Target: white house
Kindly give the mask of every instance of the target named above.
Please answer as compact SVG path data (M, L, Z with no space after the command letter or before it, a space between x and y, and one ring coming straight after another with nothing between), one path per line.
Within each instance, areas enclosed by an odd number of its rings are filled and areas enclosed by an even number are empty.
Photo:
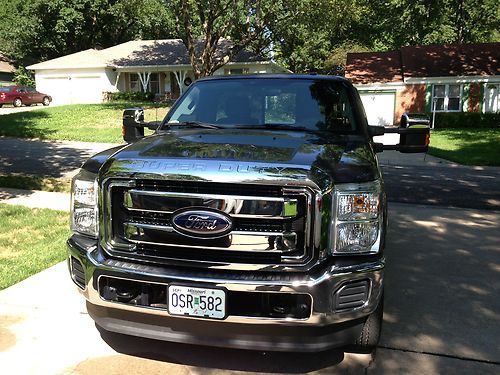
M106 92L127 91L146 91L166 97L176 98L187 86L194 76L186 48L181 39L171 39L167 40L144 40L131 41L102 50L90 49L32 65L27 68L35 71L36 87L38 91L51 95L56 104L99 103L105 100ZM249 51L242 51L230 62L214 74L279 73L288 71L271 61ZM222 48L227 48L230 42L225 40L220 43Z

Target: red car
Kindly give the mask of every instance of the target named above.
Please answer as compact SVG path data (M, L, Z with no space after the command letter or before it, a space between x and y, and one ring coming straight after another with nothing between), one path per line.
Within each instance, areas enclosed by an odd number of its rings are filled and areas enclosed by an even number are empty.
M5 87L0 87L0 107L6 104L11 104L16 107L20 107L24 104L27 106L38 103L42 103L44 106L48 106L52 102L52 97L46 94L41 93L37 92L35 88L22 86L9 86Z

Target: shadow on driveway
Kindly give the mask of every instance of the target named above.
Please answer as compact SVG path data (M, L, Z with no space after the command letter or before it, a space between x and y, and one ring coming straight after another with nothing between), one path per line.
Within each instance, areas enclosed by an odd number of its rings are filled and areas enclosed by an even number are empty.
M51 142L35 140L0 137L0 174L17 173L36 175L43 175L57 178L62 177L67 173L79 168L84 161L97 151L88 149L69 146L63 142Z
M198 367L214 370L205 373L220 374L221 370L242 371L248 371L260 373L305 373L313 371L323 370L327 373L331 373L334 367L341 363L345 356L343 350L332 350L314 353L266 352L210 347L166 342L118 334L99 329L101 336L106 343L119 353L165 362L179 364L194 367ZM360 370L369 364L369 360L358 363ZM354 364L350 363L349 369L357 368ZM329 367L330 371L326 372Z

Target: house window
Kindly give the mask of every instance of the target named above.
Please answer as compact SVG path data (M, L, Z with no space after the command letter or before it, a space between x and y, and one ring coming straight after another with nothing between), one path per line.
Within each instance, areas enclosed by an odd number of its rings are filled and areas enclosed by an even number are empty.
M225 74L228 75L238 75L247 74L249 73L249 69L247 68L231 68L229 69L225 69Z
M440 111L444 112L453 111L460 111L461 105L461 85L457 84L440 84L433 86L433 100L435 107L435 111Z
M150 76L147 88L147 91L156 94L160 94L160 78L159 73L151 73ZM143 87L138 74L136 73L130 73L130 91L137 92L144 91Z
M140 82L139 77L137 73L130 73L130 91L135 92L137 92L142 91Z
M155 94L160 94L160 84L159 73L151 73L149 82L148 87L148 91Z
M500 112L500 83L496 84L486 84L485 90L484 101L484 112Z

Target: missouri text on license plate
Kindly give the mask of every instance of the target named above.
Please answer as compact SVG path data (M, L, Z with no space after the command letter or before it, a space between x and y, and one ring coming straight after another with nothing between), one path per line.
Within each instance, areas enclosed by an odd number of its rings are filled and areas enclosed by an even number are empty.
M168 310L170 314L187 316L211 318L216 319L225 319L225 307L226 303L225 298L225 291L220 289L213 289L174 285L170 285L168 288Z

